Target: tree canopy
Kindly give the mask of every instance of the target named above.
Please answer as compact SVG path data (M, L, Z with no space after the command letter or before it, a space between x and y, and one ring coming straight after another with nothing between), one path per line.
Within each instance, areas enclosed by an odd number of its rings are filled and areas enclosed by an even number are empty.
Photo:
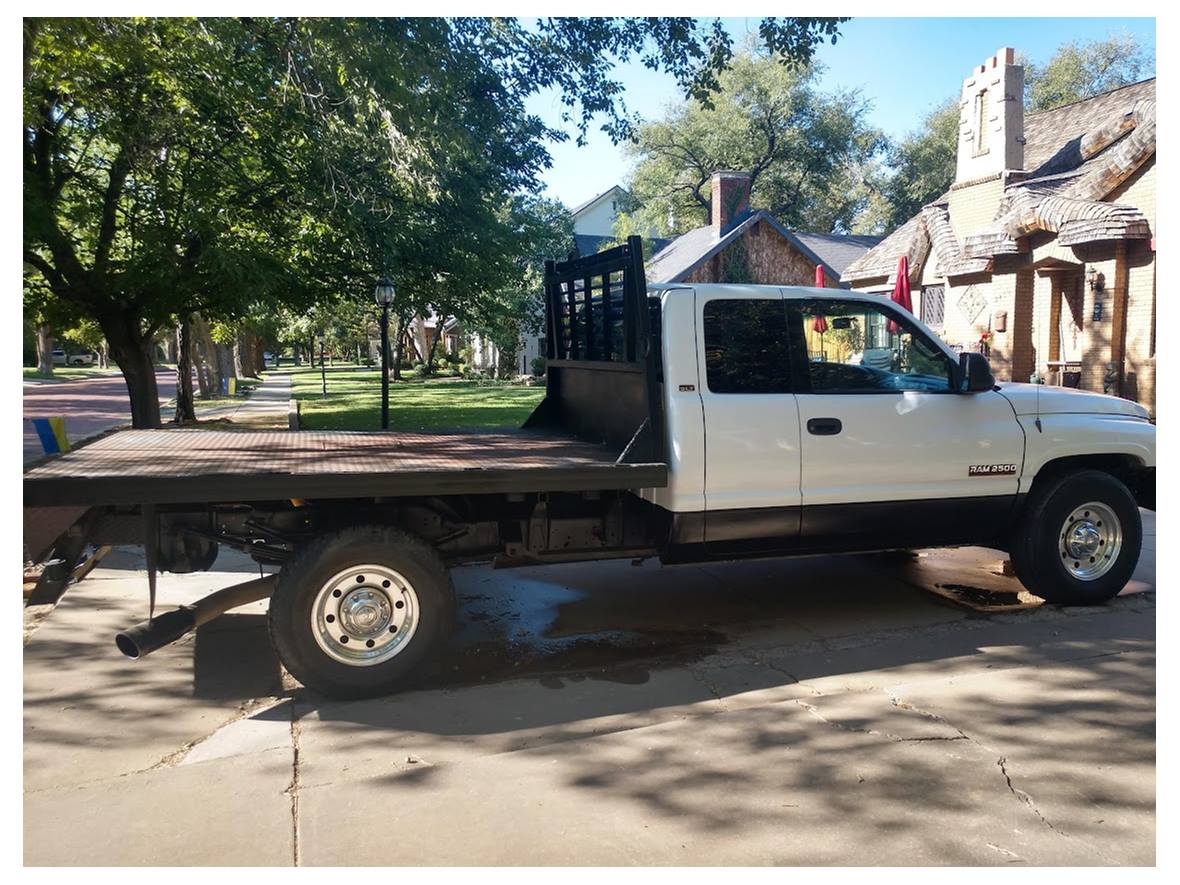
M1130 32L1109 34L1105 39L1097 39L1083 43L1072 41L1061 45L1043 67L1025 58L1020 59L1025 67L1025 107L1030 112L1046 110L1086 98L1142 79L1154 66L1154 53Z
M613 139L627 138L633 125L612 67L629 57L672 74L686 94L706 103L734 54L721 24L678 18L545 18L527 26L511 18L275 19L90 18L25 20L24 183L24 256L30 279L98 323L127 379L136 427L160 423L150 354L153 335L176 318L198 310L215 319L234 320L279 303L295 309L350 293L368 299L375 276L393 275L406 306L474 310L483 294L506 291L522 278L521 256L531 254L530 228L504 202L539 191L539 174L549 164L546 141L568 137L525 109L526 98L541 89L559 89L566 122L582 137L596 118ZM835 39L840 19L764 19L759 34L777 59L805 63L820 39Z
M662 119L639 126L631 152L637 163L629 188L641 206L639 226L672 236L709 223L711 175L719 169L741 170L751 174L751 206L768 210L790 228L825 232L853 230L872 196L866 181L885 142L881 133L864 123L868 103L857 90L820 91L815 83L820 70L814 65L784 66L763 51L752 49L736 56L731 67L719 76L719 90L708 104L692 99L669 109Z

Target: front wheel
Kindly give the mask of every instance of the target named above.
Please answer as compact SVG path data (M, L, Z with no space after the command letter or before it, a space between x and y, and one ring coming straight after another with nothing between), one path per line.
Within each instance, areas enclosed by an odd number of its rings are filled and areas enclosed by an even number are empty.
M1030 592L1052 603L1067 605L1095 605L1110 600L1126 586L1139 560L1142 538L1142 524L1137 504L1126 486L1114 476L1098 471L1087 470L1064 475L1047 481L1032 491L1012 542L1011 553L1015 574Z
M386 526L360 526L323 535L304 548L283 567L270 603L269 622L271 637L279 658L290 673L306 686L335 698L360 698L386 694L405 685L424 670L444 644L453 616L453 588L446 567L434 549L418 538Z

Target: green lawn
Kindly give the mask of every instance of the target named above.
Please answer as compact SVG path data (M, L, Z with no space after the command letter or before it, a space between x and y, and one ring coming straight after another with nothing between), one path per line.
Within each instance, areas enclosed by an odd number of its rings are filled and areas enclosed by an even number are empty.
M390 428L396 430L418 430L452 428L519 427L544 396L544 386L528 387L498 383L446 379L442 380L390 382ZM320 370L302 367L292 372L293 393L300 402L302 427L313 430L375 430L380 428L381 391L379 370L348 366L327 368L328 398L322 398Z
M23 367L23 378L31 380L62 381L99 377L107 377L119 374L119 369L115 367L105 369L94 367L73 367L55 366L51 377L39 374L35 367Z

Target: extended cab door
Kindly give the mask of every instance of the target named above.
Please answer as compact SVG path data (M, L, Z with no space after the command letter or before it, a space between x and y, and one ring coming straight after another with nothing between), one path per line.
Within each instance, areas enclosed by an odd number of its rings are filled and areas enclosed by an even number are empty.
M803 541L820 542L916 546L984 541L989 533L1001 533L1017 491L1024 453L1024 435L1009 403L996 391L963 394L953 390L954 362L911 316L884 299L842 300L788 298L792 337L796 345L797 398L801 422Z
M705 542L771 549L797 538L799 528L800 482L799 417L791 385L790 352L785 305L781 290L766 287L696 286L699 386L705 429Z

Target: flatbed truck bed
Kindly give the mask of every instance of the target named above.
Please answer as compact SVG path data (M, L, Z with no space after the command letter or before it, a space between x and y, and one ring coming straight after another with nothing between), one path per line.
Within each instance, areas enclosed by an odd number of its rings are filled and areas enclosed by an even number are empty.
M121 430L29 470L24 477L25 506L85 506L243 502L296 498L320 500L404 496L585 491L663 487L667 481L666 463L619 463L617 448L583 441L561 433L539 429L430 432L206 431L191 429Z

